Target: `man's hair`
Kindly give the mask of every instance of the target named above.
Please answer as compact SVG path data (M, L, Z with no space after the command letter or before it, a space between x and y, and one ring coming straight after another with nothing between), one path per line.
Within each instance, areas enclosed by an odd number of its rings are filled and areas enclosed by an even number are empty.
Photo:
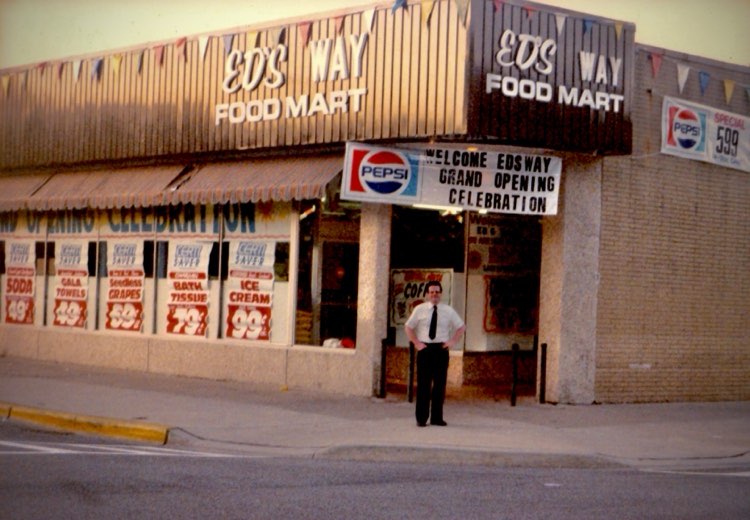
M435 287L439 288L441 293L442 293L442 286L440 282L436 280L430 280L432 281L428 281L425 288L425 292L429 292L430 287Z

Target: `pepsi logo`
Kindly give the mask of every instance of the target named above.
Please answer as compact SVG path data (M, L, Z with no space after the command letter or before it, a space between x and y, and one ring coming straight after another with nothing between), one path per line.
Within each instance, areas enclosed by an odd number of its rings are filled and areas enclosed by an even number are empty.
M677 146L685 150L692 151L698 151L703 148L705 124L705 118L700 114L688 109L680 109L672 107L671 122L669 130L670 144Z
M374 193L385 195L392 195L401 193L409 184L411 173L411 167L409 162L402 154L387 150L379 150L371 152L364 156L358 167L358 176L362 184Z

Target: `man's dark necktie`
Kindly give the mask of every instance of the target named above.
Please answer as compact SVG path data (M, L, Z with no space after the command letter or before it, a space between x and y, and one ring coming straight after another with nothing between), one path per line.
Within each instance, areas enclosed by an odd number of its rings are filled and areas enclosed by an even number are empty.
M429 330L429 337L430 339L434 339L436 335L437 319L437 306L433 306L433 310L430 323Z

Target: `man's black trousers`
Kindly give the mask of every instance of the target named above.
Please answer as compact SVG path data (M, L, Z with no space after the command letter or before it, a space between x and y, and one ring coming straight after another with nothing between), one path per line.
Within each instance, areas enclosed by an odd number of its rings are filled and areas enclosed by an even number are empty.
M427 343L425 349L417 352L417 386L416 417L417 423L424 424L429 420L433 423L443 422L443 406L445 395L449 357L449 350L443 347L443 343Z

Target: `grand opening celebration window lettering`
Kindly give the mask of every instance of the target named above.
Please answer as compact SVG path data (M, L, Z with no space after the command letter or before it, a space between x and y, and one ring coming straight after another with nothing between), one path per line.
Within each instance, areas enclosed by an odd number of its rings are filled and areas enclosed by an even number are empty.
M360 207L358 203L340 201L335 192L322 200L310 200L299 203L299 238L298 279L295 338L295 344L316 345L337 348L354 348L356 338Z

